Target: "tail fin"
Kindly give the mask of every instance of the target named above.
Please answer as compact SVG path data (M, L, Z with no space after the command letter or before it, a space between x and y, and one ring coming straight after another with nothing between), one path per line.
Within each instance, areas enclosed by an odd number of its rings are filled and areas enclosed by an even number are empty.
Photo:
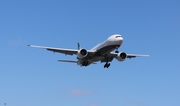
M80 44L78 41L78 50L80 50L81 49Z

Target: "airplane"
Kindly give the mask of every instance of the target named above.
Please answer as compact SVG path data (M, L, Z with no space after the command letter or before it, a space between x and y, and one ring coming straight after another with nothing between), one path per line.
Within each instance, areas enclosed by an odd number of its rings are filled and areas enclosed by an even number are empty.
M127 59L127 58L131 59L132 58L144 56L150 56L148 55L132 54L128 54L125 52L119 52L118 49L122 44L123 43L123 39L122 35L118 34L114 34L107 38L104 42L100 43L91 49L89 50L87 50L83 48L81 48L79 42L78 45L78 49L72 49L58 48L42 46L30 45L27 46L38 48L46 49L50 51L55 52L61 53L67 55L77 55L77 60L57 60L60 62L66 62L75 63L80 66L89 66L91 64L96 64L96 62L100 61L101 63L105 62L104 67L104 68L108 68L110 66L110 62L115 58L120 62L121 62ZM115 51L115 52L112 51L116 50Z

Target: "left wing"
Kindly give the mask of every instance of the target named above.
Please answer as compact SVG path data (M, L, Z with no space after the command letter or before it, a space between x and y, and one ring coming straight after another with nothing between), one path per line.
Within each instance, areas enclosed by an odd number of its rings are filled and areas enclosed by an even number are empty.
M132 59L130 58L141 57L146 57L150 55L148 55L136 54L127 54L127 58L128 58Z
M70 55L77 54L78 50L74 49L70 49L58 48L49 47L41 46L32 45L28 45L28 46L38 48L46 49L50 51L61 53L68 55Z
M127 54L127 58L131 58L130 59L132 58L139 57L150 56L148 55L135 54ZM111 52L109 55L109 57L113 57L113 58L117 57L118 53Z

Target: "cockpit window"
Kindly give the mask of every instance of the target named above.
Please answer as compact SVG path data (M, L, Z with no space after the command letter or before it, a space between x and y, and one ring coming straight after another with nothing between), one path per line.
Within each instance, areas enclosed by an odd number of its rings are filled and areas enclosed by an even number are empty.
M122 36L116 36L116 38L120 37Z

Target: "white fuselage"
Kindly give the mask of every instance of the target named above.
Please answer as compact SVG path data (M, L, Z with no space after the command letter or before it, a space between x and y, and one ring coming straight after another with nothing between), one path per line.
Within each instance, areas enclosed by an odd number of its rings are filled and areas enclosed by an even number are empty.
M95 53L93 57L86 59L87 58L78 59L78 65L83 66L81 65L85 62L83 61L88 61L89 63L96 62L103 59L104 57L105 59L104 55L108 54L114 50L119 48L121 45L123 41L123 39L121 35L117 34L113 35L112 34L109 38L104 41L105 42L100 43L94 47L89 51L91 51Z
M111 49L107 50L109 51L113 51L115 49L119 48L121 45L123 41L123 37L121 35L117 34L113 35L111 35L108 39L101 43L100 43L91 49L93 51L97 51L107 47L112 46L113 50Z

